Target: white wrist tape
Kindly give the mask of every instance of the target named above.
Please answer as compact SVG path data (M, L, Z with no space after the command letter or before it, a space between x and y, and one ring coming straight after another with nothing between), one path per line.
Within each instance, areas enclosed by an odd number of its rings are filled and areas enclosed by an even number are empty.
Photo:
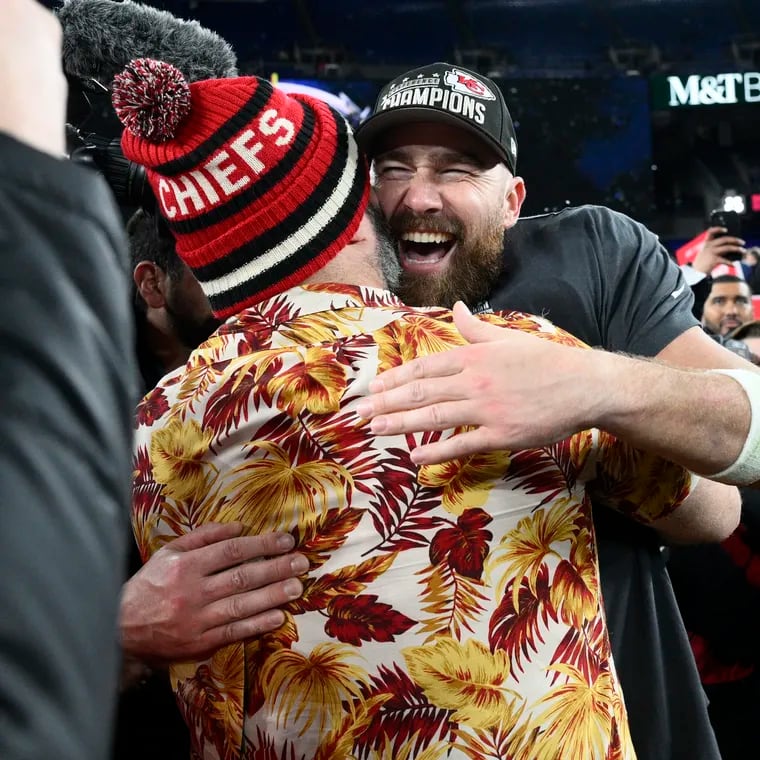
M747 485L760 480L760 373L751 370L737 369L716 369L711 373L728 375L741 385L750 402L751 414L750 428L742 450L735 462L721 472L708 476L712 479L725 481L735 485Z

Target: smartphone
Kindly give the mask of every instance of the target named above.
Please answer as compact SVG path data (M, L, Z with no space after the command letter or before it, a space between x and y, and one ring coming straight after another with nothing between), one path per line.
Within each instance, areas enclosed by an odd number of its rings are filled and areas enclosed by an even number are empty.
M709 227L724 227L727 231L725 235L740 238L741 236L741 220L740 215L735 211L715 210L710 214ZM729 260L734 261L741 260L742 256L741 252L725 253L723 257Z

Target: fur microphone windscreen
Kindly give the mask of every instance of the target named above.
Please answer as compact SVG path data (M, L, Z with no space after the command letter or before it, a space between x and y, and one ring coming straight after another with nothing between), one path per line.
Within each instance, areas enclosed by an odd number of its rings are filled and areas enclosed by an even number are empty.
M109 88L116 74L120 73L133 58L147 57L168 62L176 67L191 81L237 76L236 57L232 47L217 34L203 27L196 21L181 20L169 13L129 0L118 2L111 0L63 0L63 4L56 12L63 30L63 66L66 74L85 80L92 78Z

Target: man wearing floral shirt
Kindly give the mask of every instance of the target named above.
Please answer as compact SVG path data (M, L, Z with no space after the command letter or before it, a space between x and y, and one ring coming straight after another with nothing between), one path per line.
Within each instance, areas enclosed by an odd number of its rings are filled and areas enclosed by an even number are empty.
M137 413L133 522L143 556L208 521L242 521L252 534L287 530L309 562L302 595L286 607L286 623L272 634L222 648L204 661L174 664L171 676L198 758L351 758L634 758L601 605L589 497L594 492L628 516L667 532L678 513L718 508L727 518L721 532L731 532L739 512L736 489L695 478L688 471L631 447L598 430L584 430L544 448L492 452L419 468L411 459L415 446L454 435L454 429L416 436L375 434L359 411L376 374L411 359L465 343L466 309L408 309L386 289L397 267L376 214L368 210L369 174L345 122L322 102L281 93L257 77L186 84L176 69L141 59L117 78L113 102L127 129L121 143L127 157L144 165L182 257L194 272L224 325L144 399ZM513 313L485 319L510 330L560 365L586 366L594 353L538 316ZM618 356L619 372L635 371L637 361Z

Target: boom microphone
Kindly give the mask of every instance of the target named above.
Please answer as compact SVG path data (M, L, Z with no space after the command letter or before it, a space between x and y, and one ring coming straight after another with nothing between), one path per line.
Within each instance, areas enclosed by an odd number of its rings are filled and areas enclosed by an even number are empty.
M63 67L66 74L84 81L94 80L109 89L115 76L134 58L147 57L171 63L181 71L189 82L215 78L237 77L236 57L232 47L217 34L203 27L196 21L181 20L169 13L129 0L118 2L111 0L63 0L63 5L56 11L63 30Z
M113 80L134 58L145 57L166 61L177 67L189 82L237 76L236 57L230 45L217 34L204 28L196 21L181 20L169 13L129 0L118 2L111 0L64 0L56 12L63 30L63 68L69 82L68 125L68 152L72 160L93 166L104 176L120 205L129 209L139 206L150 208L155 202L143 168L127 160L121 151L119 137L122 127L115 115L110 100L110 91Z

